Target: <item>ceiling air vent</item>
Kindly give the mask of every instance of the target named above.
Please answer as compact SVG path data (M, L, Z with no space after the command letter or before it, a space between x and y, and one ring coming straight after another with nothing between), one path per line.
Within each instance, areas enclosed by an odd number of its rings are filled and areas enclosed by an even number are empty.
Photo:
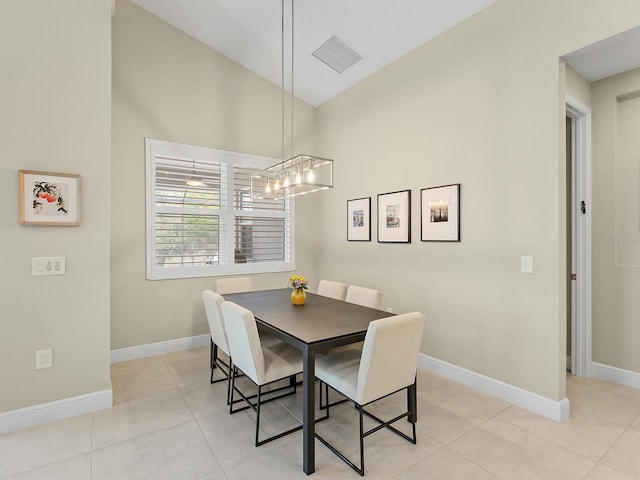
M365 57L339 38L333 35L317 49L311 54L340 74L363 59Z

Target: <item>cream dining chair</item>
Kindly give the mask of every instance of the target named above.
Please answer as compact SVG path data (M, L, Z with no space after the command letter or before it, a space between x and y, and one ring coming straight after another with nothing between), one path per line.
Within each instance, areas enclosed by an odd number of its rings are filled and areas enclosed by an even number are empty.
M293 432L302 429L302 424L262 440L259 439L261 405L265 402L277 399L296 392L295 376L302 373L302 352L282 342L268 346L263 345L259 336L255 318L251 311L232 302L225 301L221 306L222 315L233 361L231 377L230 414L251 408L256 412L255 447L259 446ZM240 390L236 384L238 369L257 386L257 395L247 395ZM267 392L263 391L263 387L272 383L289 378L289 386L275 388ZM246 402L246 406L234 410L234 397L236 393ZM275 393L286 389L286 393L263 400L263 395Z
M316 438L361 475L364 475L364 438L385 427L414 444L416 443L416 371L425 318L419 311L372 321L369 325L365 338L363 350L346 350L316 358L315 375L321 381L320 390L324 387L327 394L330 386L355 403L359 413L359 431L360 457L359 466L354 463L316 432ZM406 412L400 414L389 420L383 420L363 409L367 405L395 393L406 390L408 394L411 387L415 390L410 394ZM391 425L404 417L411 423L412 433L411 437ZM377 421L378 425L366 431L363 426L363 414ZM325 420L329 416L331 405L327 405Z
M346 296L348 285L343 283L327 280L321 280L318 285L317 294L335 299L344 301Z
M223 381L227 381L228 385L227 392L227 402L229 402L231 371L232 362L225 329L222 318L221 306L224 301L223 297L217 293L210 290L204 290L201 294L209 327L211 339L210 356L210 364L211 372L210 383L215 383ZM218 368L225 377L214 380L214 370ZM218 352L219 348L227 355L228 359L226 362L219 357Z
M352 303L371 308L380 309L382 297L382 292L372 289L349 284L345 299L346 302Z

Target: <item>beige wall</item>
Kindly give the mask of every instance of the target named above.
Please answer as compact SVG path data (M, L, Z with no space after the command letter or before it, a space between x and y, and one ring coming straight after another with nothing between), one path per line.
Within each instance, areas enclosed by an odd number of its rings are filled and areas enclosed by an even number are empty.
M383 304L397 311L421 310L428 317L421 352L558 401L565 396L565 204L564 125L564 89L559 86L559 56L636 25L640 12L640 3L628 1L617 3L615 9L600 1L527 2L502 0L319 108L318 116L319 134L324 148L323 155L336 159L336 188L324 197L323 238L316 275L377 288L384 292ZM412 243L408 245L377 244L373 243L346 243L344 237L343 217L346 199L371 196L375 207L377 193L412 189ZM462 243L420 243L419 192L421 188L460 182ZM531 276L519 272L521 255L534 255L536 272ZM356 178L366 178L366 182L349 182Z
M0 281L0 412L110 389L109 364L109 240L110 218L110 111L111 105L110 0L68 0L56 2L22 0L18 2L4 2L0 22L0 133L0 189L3 199L0 215L0 243L2 247ZM26 169L81 174L82 225L75 227L20 226L18 213L18 169ZM31 277L32 256L66 256L66 276ZM53 368L35 371L35 350L53 348Z
M113 349L205 334L208 330L200 295L203 289L214 287L214 278L179 280L149 281L145 279L145 190L144 141L145 137L260 155L281 157L281 90L126 0L117 1L113 27L113 75L112 196L111 331ZM297 103L295 116L296 145L306 152L312 150L312 144L304 139L312 131L313 109L304 103ZM253 276L257 288L284 287L289 273ZM297 262L300 271L309 271L303 254ZM304 246L304 233L297 237ZM290 132L288 110L286 132Z
M639 323L640 301L638 294L640 284L640 167L638 126L640 122L640 68L632 71L593 83L593 220L593 361L600 363L640 373Z
M566 92L589 108L591 105L591 83L585 79L575 70L569 65L565 65L566 71Z

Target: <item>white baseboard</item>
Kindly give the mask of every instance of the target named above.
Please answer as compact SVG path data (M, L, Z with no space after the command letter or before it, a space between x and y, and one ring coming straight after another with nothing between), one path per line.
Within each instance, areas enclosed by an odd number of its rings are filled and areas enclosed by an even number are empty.
M606 365L592 362L592 376L594 377L635 388L640 389L640 373Z
M569 399L565 398L560 401L555 401L537 394L466 369L420 353L418 365L423 368L432 371L450 379L526 409L555 421L561 422L569 417L570 409Z
M193 348L210 345L210 334L201 335L155 343L117 349L111 351L111 363L113 363L142 358L164 354L177 351L186 350Z
M113 399L113 393L111 389L100 391L41 404L28 407L16 410L0 413L0 434L22 429L37 425L60 420L112 407Z

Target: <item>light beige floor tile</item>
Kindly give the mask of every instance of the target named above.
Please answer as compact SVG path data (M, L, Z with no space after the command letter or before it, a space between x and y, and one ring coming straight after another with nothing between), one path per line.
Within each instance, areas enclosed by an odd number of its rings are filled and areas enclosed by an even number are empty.
M509 407L509 403L460 384L449 380L442 380L423 386L419 386L418 391L419 400L425 400L433 404L458 416L466 419L477 425L485 421Z
M91 429L92 421L91 414L89 414L1 435L0 436L0 478L24 472L84 454L91 451Z
M640 431L633 429L627 429L604 457L601 463L605 466L612 468L626 475L636 478L640 478Z
M636 477L624 474L601 464L597 464L594 468L585 478L585 480L637 480L638 477Z
M230 415L226 412L219 412L197 419L197 421L204 435L225 472L227 467L241 461L254 449L255 421L255 416L251 416L245 411Z
M202 384L200 385L210 384L210 370L207 359L195 359L177 363L168 364L167 368L178 387L183 387L196 384Z
M137 398L176 389L177 386L172 376L164 363L161 360L159 364L150 364L140 369L131 370L121 374L112 377L112 382L114 406Z
M580 410L627 427L640 415L640 390L635 389L603 380L593 378L587 379L570 376L567 380L567 396L570 400L572 411Z
M626 429L621 425L581 411L572 412L570 418L560 423L546 418L516 406L512 406L496 417L515 424L535 434L539 437L547 441L572 450L595 461L599 461Z
M470 421L441 408L437 407L424 414L420 415L417 423L419 430L442 444L446 445L473 429L476 425Z
M152 356L154 357L149 357L126 361L114 363L111 364L111 377L128 374L135 372L139 372L148 369L152 369L164 365L164 363L161 356Z
M226 381L213 384L207 382L204 384L197 384L184 387L180 389L192 413L195 418L200 418L214 413L227 412L229 408L226 403L227 387Z
M193 361L200 361L206 366L208 366L210 358L210 346L200 347L192 349L173 352L161 355L162 360L168 365L176 364Z
M416 378L418 386L427 385L434 382L445 379L444 377L434 372L427 370L423 368L417 368Z
M498 477L494 476L468 460L447 448L443 448L392 477L393 480L499 480Z
M210 449L195 421L157 432L142 436L108 447L95 450L93 454L93 480L130 479L178 479L182 480L197 479L220 470L220 466Z
M582 480L594 466L594 462L572 451L547 442L522 428L498 418L490 420L448 445L455 452L500 478L512 480L556 480Z
M93 436L93 448L97 449L127 440L137 436L165 429L172 426L188 422L193 420L193 415L179 390L173 390L152 395L130 401L116 406L110 409L102 410L94 413Z
M82 455L65 460L17 475L8 477L4 480L67 480L71 479L76 480L91 480L91 453Z

